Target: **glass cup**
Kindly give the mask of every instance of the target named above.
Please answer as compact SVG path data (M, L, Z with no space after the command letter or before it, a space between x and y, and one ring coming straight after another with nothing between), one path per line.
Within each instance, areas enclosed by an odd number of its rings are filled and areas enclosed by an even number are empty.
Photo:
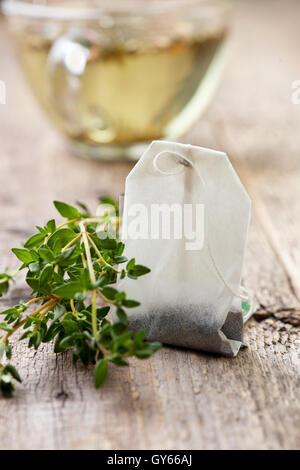
M199 117L209 100L220 76L224 43L227 33L231 2L227 0L116 0L75 1L70 0L22 1L6 0L3 4L3 10L16 43L21 64L36 97L56 125L68 139L74 152L79 155L96 157L104 159L123 158L137 158L152 139L162 139L176 140Z

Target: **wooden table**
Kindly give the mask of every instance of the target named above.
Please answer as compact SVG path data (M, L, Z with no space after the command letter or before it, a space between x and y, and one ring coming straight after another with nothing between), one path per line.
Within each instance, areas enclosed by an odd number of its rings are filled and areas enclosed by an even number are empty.
M132 361L129 369L113 369L106 386L99 391L94 390L91 371L79 366L71 366L69 355L55 356L46 345L38 354L21 343L16 344L16 360L25 382L18 387L14 398L8 401L0 398L0 449L253 449L288 449L300 447L299 359L300 305L300 151L299 146L300 106L291 104L292 82L300 77L299 45L300 41L300 4L297 0L281 1L239 1L228 51L227 67L221 84L207 112L185 137L184 141L227 151L253 200L253 216L243 282L255 291L260 307L259 312L246 328L246 340L249 346L233 360L172 348L164 348L149 361ZM0 249L1 266L16 267L15 260L9 250L30 235L35 224L44 222L55 214L50 201L57 199L69 201L82 200L95 205L99 196L109 193L117 197L123 189L125 178L132 165L128 163L112 164L78 159L69 154L33 99L13 58L13 53L4 28L0 22L0 79L7 83L7 105L0 105L0 190L1 212ZM17 283L9 297L1 300L1 309L29 295L22 280Z

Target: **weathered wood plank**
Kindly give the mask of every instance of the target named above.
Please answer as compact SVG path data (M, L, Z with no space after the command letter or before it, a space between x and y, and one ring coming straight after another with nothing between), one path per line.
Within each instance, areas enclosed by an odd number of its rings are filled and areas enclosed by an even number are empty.
M78 365L72 366L67 354L55 358L47 345L39 352L28 351L22 343L17 343L15 359L23 373L24 383L18 388L14 399L8 401L0 398L0 449L88 449L161 449L231 449L288 449L300 447L300 393L299 389L300 361L296 351L300 328L288 317L284 322L280 320L285 308L298 305L300 241L299 236L299 170L298 157L300 108L290 104L290 83L300 76L299 65L295 59L300 35L298 21L300 6L296 1L272 1L272 22L269 17L270 2L266 1L240 2L235 20L227 67L223 83L206 115L186 137L187 141L228 151L255 203L244 276L245 283L255 291L259 303L275 314L259 323L253 319L246 328L246 341L250 346L232 360L166 347L149 361L132 361L129 369L113 369L108 382L100 391L94 391L91 372ZM56 214L49 206L52 199L72 201L79 199L94 205L99 194L109 193L116 197L122 192L125 178L131 167L128 163L114 165L81 160L69 155L28 92L11 57L11 50L1 24L0 37L0 78L8 83L8 104L0 109L0 195L1 211L0 252L1 266L14 267L14 258L7 253L11 246L19 246L35 225ZM0 302L1 307L27 294L21 279L9 298Z

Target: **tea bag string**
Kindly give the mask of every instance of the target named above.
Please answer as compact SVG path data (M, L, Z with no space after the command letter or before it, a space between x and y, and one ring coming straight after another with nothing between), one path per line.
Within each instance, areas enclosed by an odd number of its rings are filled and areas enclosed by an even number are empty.
M168 150L164 150L160 152L154 157L153 162L153 166L155 170L162 174L167 175L174 175L182 172L184 169L181 165L188 167L192 167L195 171L200 180L204 190L204 195L205 201L207 198L207 187L204 179L200 172L198 171L190 157L191 146L187 144L187 155L183 155L183 154L177 151ZM208 253L216 273L221 281L224 285L234 297L237 297L244 301L249 302L250 296L246 289L240 286L240 291L236 292L227 282L219 269L212 252L209 233L210 229L210 223L209 216L207 213L206 217L208 218L208 234L207 241ZM163 154L170 154L175 156L179 159L177 161L178 165L170 169L162 169L158 164L159 160Z

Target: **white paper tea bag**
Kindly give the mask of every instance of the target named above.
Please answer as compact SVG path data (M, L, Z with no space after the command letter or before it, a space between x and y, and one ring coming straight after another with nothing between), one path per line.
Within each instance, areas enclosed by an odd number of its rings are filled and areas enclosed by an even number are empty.
M198 349L235 357L242 344L243 324L253 311L252 301L240 286L242 269L251 210L251 201L225 153L188 145L154 140L128 176L126 182L122 232L126 247L125 255L130 259L135 257L139 263L149 267L152 273L140 278L138 282L127 278L119 283L119 288L126 291L128 297L142 302L140 307L128 310L130 326L133 330L144 329L149 340L156 340L166 344Z

